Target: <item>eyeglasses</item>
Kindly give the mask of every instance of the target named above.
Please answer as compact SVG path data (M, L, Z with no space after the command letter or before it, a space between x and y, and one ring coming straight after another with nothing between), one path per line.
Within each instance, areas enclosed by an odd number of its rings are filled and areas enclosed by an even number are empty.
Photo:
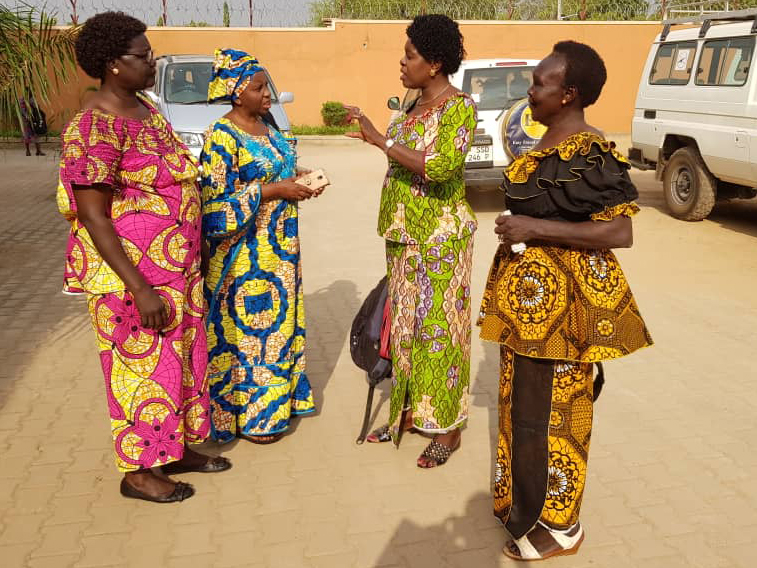
M145 61L152 61L154 58L154 54L153 50L150 50L145 53L132 53L128 52L122 55L123 56L129 55L139 59L141 59Z

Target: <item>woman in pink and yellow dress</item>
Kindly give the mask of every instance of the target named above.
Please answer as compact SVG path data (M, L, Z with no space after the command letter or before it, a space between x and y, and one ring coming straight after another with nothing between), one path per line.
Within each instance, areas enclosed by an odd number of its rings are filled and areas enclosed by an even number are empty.
M76 43L77 62L88 75L101 80L101 88L64 129L57 206L72 225L66 255L65 292L86 294L99 348L106 389L117 468L125 474L120 487L123 496L158 502L181 501L194 495L193 486L154 474L150 468L162 466L164 474L223 471L231 466L225 458L211 458L190 450L187 444L205 441L209 431L209 400L206 373L207 356L200 262L200 196L197 184L197 163L162 116L138 92L154 85L155 63L143 23L118 11L95 15L84 24Z

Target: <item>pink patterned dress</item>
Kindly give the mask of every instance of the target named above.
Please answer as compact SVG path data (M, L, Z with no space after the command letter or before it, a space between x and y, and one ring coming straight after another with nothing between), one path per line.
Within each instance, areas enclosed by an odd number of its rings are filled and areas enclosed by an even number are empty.
M66 255L64 293L86 293L104 375L118 470L126 472L162 465L182 458L185 443L203 442L209 432L209 400L206 376L207 355L201 275L199 270L200 252L200 196L196 180L199 173L194 158L158 112L144 99L151 115L143 120L120 117L94 110L79 111L62 134L63 143L57 199L59 210L72 225ZM85 227L79 221L72 186L91 186L99 184L112 187L111 220L126 254L165 303L169 314L167 327L160 331L143 328L134 299L118 276L101 257Z

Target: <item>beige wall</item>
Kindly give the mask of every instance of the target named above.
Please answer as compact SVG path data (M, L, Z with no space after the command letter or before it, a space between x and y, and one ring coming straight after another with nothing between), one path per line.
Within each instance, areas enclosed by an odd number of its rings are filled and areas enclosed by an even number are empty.
M231 47L248 51L257 56L270 71L279 90L293 91L296 101L286 107L290 120L296 124L321 124L320 109L323 101L334 100L358 105L382 126L390 115L385 103L388 97L402 94L403 89L399 81L399 60L403 52L407 22L335 21L332 28L149 28L148 35L156 54L197 53L211 54L216 47ZM461 22L469 59L493 57L539 58L549 53L553 44L561 39L572 39L590 44L598 50L605 60L608 70L608 82L598 103L589 109L588 120L606 132L629 132L639 77L652 40L660 30L659 22ZM80 73L79 81L64 89L53 112L59 120L78 108L86 94L83 88L94 83Z

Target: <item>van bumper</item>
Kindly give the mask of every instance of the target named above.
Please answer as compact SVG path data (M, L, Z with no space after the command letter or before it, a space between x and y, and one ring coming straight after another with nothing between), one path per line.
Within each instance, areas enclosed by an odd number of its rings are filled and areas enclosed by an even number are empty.
M484 168L466 168L464 176L466 187L478 190L496 190L501 186L504 180L503 173L503 167L492 166Z

